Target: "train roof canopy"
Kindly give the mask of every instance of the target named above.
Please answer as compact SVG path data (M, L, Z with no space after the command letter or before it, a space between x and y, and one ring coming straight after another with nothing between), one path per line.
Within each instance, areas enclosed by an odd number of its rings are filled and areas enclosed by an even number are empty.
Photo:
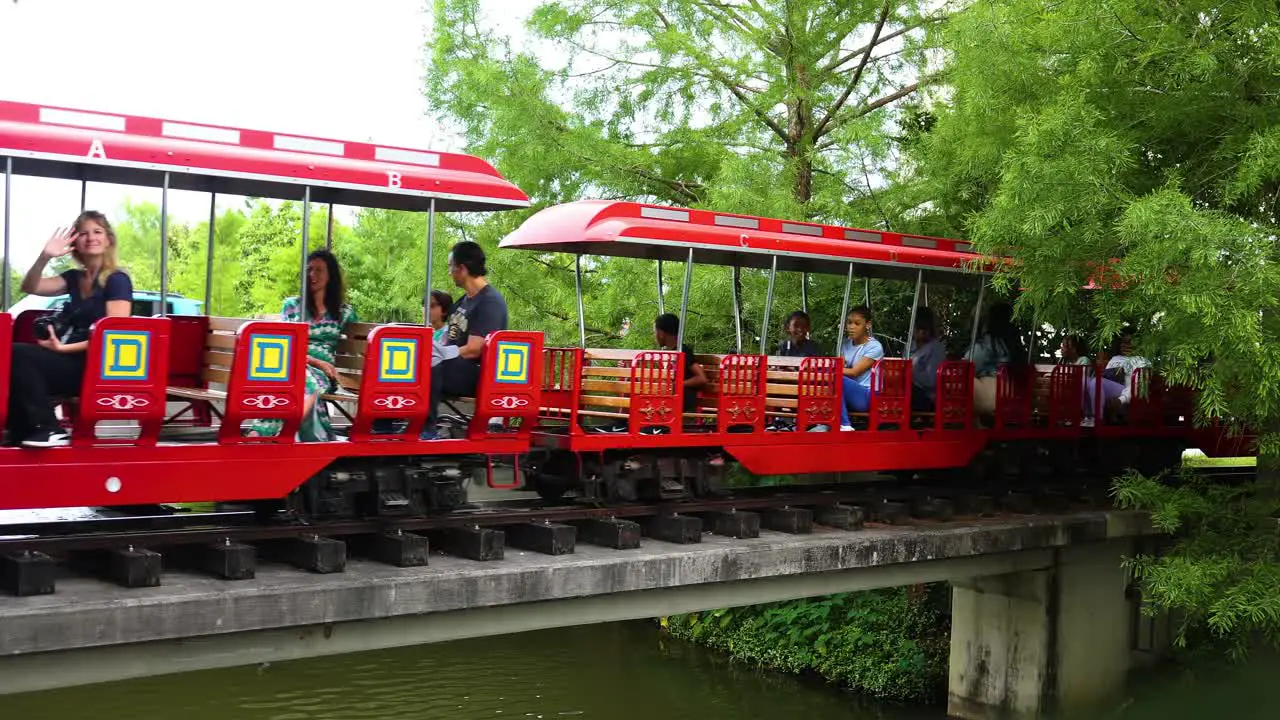
M467 155L336 140L4 101L0 99L0 173L6 158L11 158L15 174L145 186L160 186L167 171L171 188L284 199L302 199L304 186L310 186L313 202L407 210L426 210L433 198L439 211L471 211L505 209L528 206L527 196L482 159Z
M995 265L988 259L979 271L974 262L982 259L967 242L957 240L677 208L628 202L588 200L554 206L536 213L503 240L500 247L577 254L684 261L692 247L695 262L768 269L776 255L779 270L846 275L852 262L858 275L914 280L917 270L924 270L928 282L959 282L963 276L985 273Z

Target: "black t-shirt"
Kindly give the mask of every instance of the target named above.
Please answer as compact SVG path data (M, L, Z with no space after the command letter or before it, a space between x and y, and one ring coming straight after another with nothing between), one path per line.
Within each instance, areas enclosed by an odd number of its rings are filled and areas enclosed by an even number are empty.
M81 269L69 269L60 275L66 284L69 300L61 312L69 321L70 328L77 334L87 334L93 323L106 316L106 302L119 300L132 301L132 280L127 273L118 270L109 275L101 288L94 283L91 294L86 297L80 297L81 281L85 272Z
M465 295L456 303L448 320L447 345L464 346L472 335L483 338L493 332L507 329L508 311L505 301L499 292L491 285L486 285L474 297ZM471 361L478 363L479 359Z
M698 404L698 396L701 389L686 387L683 388L683 412L696 412ZM696 362L694 353L691 347L687 344L682 347L684 358L684 381L693 377L693 371L692 366Z
M779 344L776 355L783 357L819 357L821 354L816 344L810 339L806 339L798 343L788 338Z

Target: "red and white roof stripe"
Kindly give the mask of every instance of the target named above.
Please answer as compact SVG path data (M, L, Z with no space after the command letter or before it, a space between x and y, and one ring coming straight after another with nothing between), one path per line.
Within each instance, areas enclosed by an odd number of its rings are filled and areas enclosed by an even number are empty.
M768 268L776 255L779 269L845 274L851 262L862 266L858 274L895 277L913 277L916 269L929 272L966 273L989 271L993 263L975 253L969 243L959 240L924 236L635 203L589 200L555 206L536 213L503 241L501 247L568 253L684 261L690 248L695 250L695 262Z
M528 206L528 197L484 160L469 155L338 140L48 106L0 101L0 157L13 157L15 172L157 186L164 172L170 172L172 187L295 199L301 196L301 185L313 187L312 199L364 206L425 210L432 198L440 210L478 210Z

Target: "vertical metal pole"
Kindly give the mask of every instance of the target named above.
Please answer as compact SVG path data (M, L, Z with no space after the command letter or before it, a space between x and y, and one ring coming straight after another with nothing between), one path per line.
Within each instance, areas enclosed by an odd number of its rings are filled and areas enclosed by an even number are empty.
M845 334L845 324L848 311L853 277L854 273L854 264L850 262L848 270L842 305L838 322L835 349L836 355L840 354L840 348L843 342Z
M87 180L82 179L80 199L80 212L82 213L86 210L87 200Z
M659 258L656 265L657 298L659 315L665 314L663 284L663 261Z
M976 344L985 290L985 278L982 278L979 290L979 294L975 306L974 315L969 349L970 347L970 354Z
M760 354L763 355L767 354L767 345L769 334L769 327L771 306L774 292L777 268L777 254L772 257L771 271L767 288L767 295L764 310L760 341Z
M427 240L425 264L425 283L424 301L433 288L432 281L433 248L434 242L434 230L435 198L431 198L429 202L427 222Z
M807 295L808 273L806 272L801 274L801 306L802 311L807 313L808 309Z
M170 177L169 173L165 172L163 176L160 224L160 304L159 313L162 317L167 316L168 262L168 232L167 213Z
M735 326L735 336L736 340L735 353L741 353L743 343L742 334L743 330L742 325L742 319L741 304L738 289L740 282L740 267L736 265L731 269L733 274L731 291Z
M3 267L2 290L3 308L7 310L10 304L11 294L10 224L11 206L12 157L7 157L5 163L5 184L3 204L4 211L3 232L3 254L2 263Z
M325 249L331 251L332 247L334 220L333 211L333 204L331 201L328 205L328 211L326 233L326 240Z
M910 314L909 325L904 342L903 359L909 359L911 352L911 341L914 335L915 324L919 303L920 295L923 284L923 271L918 269L917 276L917 280L913 296L913 301Z
M585 336L585 318L582 282L581 255L579 254L575 256L575 281L580 347L586 349Z
M1039 327L1038 318L1038 309L1033 315L1033 320L1028 352L1028 363L1034 365L1037 360L1036 353L1038 342Z
M206 266L204 307L206 315L214 315L211 308L212 298L212 276L214 256L214 246L216 226L216 192L211 194L211 196L206 255Z
M689 248L686 262L679 322L680 320L677 342L677 351L682 351L684 346L683 339L686 329L687 310L689 299L693 266L693 249Z
M300 268L300 279L299 312L303 321L307 322L308 294L307 271L307 258L309 254L310 194L310 187L305 185L304 192L302 219L302 235ZM329 312L337 312L337 308L325 308Z
M864 296L863 303L866 307L870 308L871 304L870 295L870 278L864 278Z

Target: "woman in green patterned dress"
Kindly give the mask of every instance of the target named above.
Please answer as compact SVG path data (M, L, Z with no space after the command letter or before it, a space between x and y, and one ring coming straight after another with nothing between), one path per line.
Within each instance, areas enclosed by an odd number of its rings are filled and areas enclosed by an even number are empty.
M308 256L307 273L309 294L307 299L306 314L309 330L304 416L297 437L301 442L319 442L337 439L329 421L326 404L320 401L320 395L336 389L337 381L336 356L338 343L347 325L358 321L355 312L344 300L345 291L340 268L335 256L327 250L316 250ZM278 420L262 420L254 423L250 435L273 436L280 432L283 423ZM286 321L304 321L298 297L291 297L285 300L282 311L282 319Z

